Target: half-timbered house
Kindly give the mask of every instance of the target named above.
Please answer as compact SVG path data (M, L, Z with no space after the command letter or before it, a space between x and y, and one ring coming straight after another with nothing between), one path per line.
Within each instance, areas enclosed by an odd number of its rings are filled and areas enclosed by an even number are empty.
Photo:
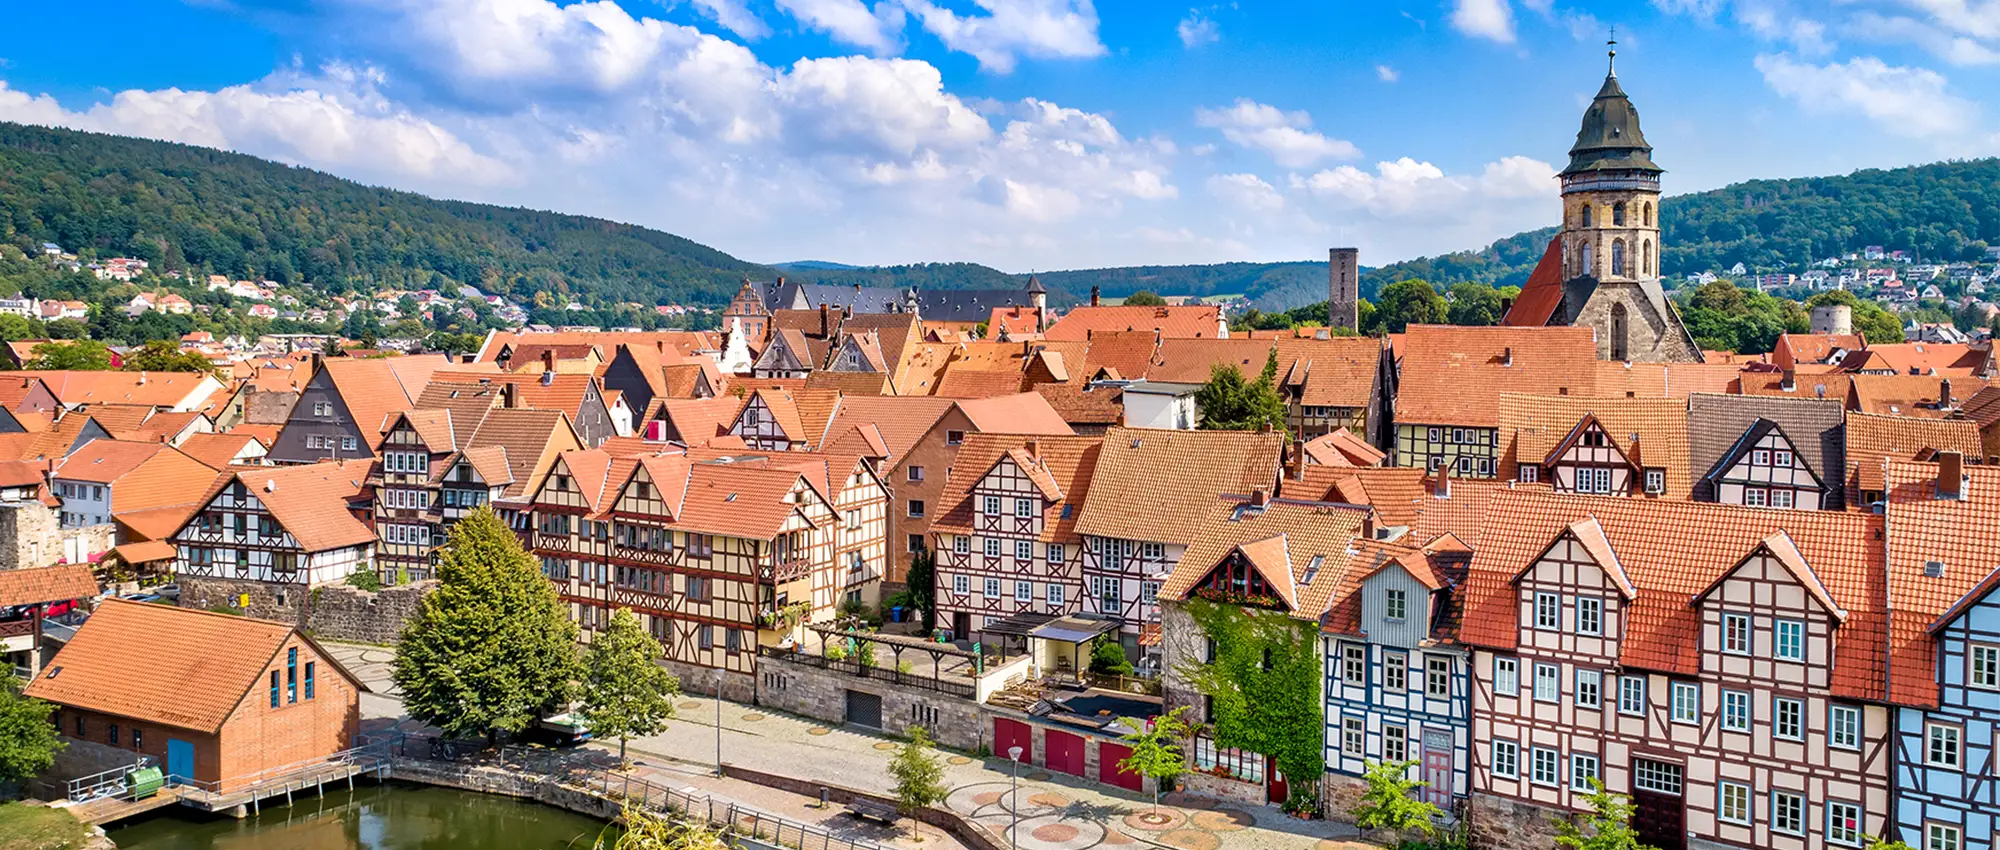
M1830 512L1766 511L1704 503L1580 497L1521 491L1496 494L1471 568L1461 638L1475 647L1472 776L1474 830L1515 828L1519 803L1567 813L1581 808L1594 780L1632 797L1640 839L1663 850L1715 846L1792 850L1855 845L1863 834L1880 835L1890 818L1891 711L1883 704L1882 649L1887 639L1881 596L1881 521L1877 517Z
M1493 478L1500 474L1500 396L1508 392L1545 396L1589 396L1594 391L1596 343L1589 327L1469 327L1417 325L1409 328L1403 340L1395 403L1394 464L1434 471L1449 464L1455 477Z
M1661 398L1586 398L1505 393L1500 396L1500 478L1526 483L1545 482L1556 492L1603 495L1687 499L1687 405L1682 400Z
M876 401L871 403L893 405L876 419L891 454L883 466L893 500L889 533L893 559L888 582L903 582L914 554L932 546L931 524L946 509L940 500L967 436L978 432L1041 436L1072 436L1072 430L1041 395L1026 393L980 399L948 399L902 396L900 402Z
M761 379L803 379L821 367L820 357L825 354L828 343L824 340L809 340L800 330L785 328L775 333L768 344L758 356L752 368L753 377Z
M442 480L456 451L449 410L408 410L391 414L392 421L381 443L381 458L369 480L374 489L374 527L380 539L375 566L385 579L392 580L399 571L408 578L429 578L432 548L444 542Z
M779 389L765 387L753 390L726 433L739 437L752 449L779 451L805 450L817 446L824 437L827 424L839 402L840 394L837 390Z
M508 463L506 446L493 445L464 450L448 457L438 488L441 531L448 534L451 526L475 509L499 501L514 480Z
M1840 400L1698 393L1689 396L1688 424L1690 469L1693 475L1692 499L1761 507L1840 510L1844 505L1844 413Z
M1101 443L1098 438L972 434L966 436L939 502L943 514L931 525L935 538L937 615L957 635L983 634L988 623L1026 612L1054 617L1081 612L1085 595L1081 538L1076 532L1077 515L1085 501Z
M372 462L355 460L288 467L244 470L219 478L198 511L171 539L177 550L173 568L176 575L304 586L342 581L358 570L371 569L378 537L356 513L366 514L366 483Z

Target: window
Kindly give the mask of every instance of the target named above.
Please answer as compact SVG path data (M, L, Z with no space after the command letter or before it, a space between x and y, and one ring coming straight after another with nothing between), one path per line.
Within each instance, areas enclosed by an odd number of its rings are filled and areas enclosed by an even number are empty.
M1645 678L1640 676L1622 676L1620 680L1619 713L1639 715L1644 713L1645 703Z
M1774 790L1772 794L1771 829L1776 832L1802 836L1804 831L1805 815L1805 798L1799 794Z
M1770 491L1770 503L1772 507L1787 509L1792 508L1794 503L1794 493L1791 489L1775 488Z
M918 534L909 534L906 539L906 550L911 553L921 552L924 548L924 539L922 535Z
M1828 738L1830 746L1847 749L1859 749L1860 745L1859 731L1860 723L1860 710L1854 706L1832 705L1829 709Z
M1141 557L1146 560L1153 560L1155 561L1164 559L1164 544L1156 542L1145 542L1140 544Z
M329 401L320 400L315 401L313 411L315 417L327 417L332 415L332 406Z
M1671 693L1672 721L1680 723L1699 724L1700 685L1696 683L1676 681L1671 684Z
M709 650L713 649L713 626L705 624L699 627L697 631L698 639L698 648L704 650Z
M1033 583L1026 581L1016 581L1014 585L1014 597L1017 602L1031 602L1033 598Z
M357 439L352 436L345 436L341 438L341 449L348 451L355 451L358 447Z
M1825 805L1827 817L1826 840L1830 843L1852 846L1859 846L1861 842L1862 808L1857 804L1845 802L1827 801Z
M994 577L989 577L984 579L983 586L984 596L987 598L999 598L1001 595L1001 580Z
M969 587L969 576L962 574L956 574L952 576L952 589L954 593L961 594L966 594L970 592Z
M1002 541L997 538L989 537L984 539L983 549L984 553L987 557L1000 557L1002 553Z
M712 587L710 578L697 576L688 576L686 580L687 596L690 602L709 602L712 598Z
M1534 669L1534 700L1553 703L1559 699L1560 691L1559 668L1555 664L1537 663Z
M995 516L1000 515L1001 509L1001 505L1000 498L996 496L985 496L982 500L982 513Z
M1571 757L1571 786L1576 789L1587 791L1592 790L1592 779L1600 780L1600 759L1595 755L1575 753Z
M1014 555L1017 560L1031 560L1033 556L1033 542L1029 540L1016 540L1014 550Z
M273 669L269 675L270 682L269 691L269 706L273 708L279 707L281 703L281 675L279 671Z
M1408 690L1408 657L1406 653L1385 651L1383 657L1383 686L1386 691L1399 692Z
M2000 646L1974 644L1970 646L1969 655L1970 668L1967 683L1972 687L1984 689L2000 689Z
M304 698L308 700L314 699L316 688L316 662L308 661L304 666Z
M1603 623L1603 599L1580 596L1576 601L1576 633L1588 635L1601 635Z
M1049 543L1045 545L1045 559L1048 564L1053 565L1059 565L1064 563L1066 559L1066 553L1064 545L1059 543Z
M1064 587L1060 584L1052 582L1046 586L1045 600L1048 605L1055 607L1062 607L1065 603L1065 596Z
M1956 769L1960 767L1960 739L1962 731L1959 727L1934 723L1926 724L1926 747L1925 764L1932 766Z
M1776 450L1772 452L1772 465L1780 467L1791 467L1793 463L1792 453L1787 450Z
M1408 746L1409 742L1407 730L1402 725L1384 725L1382 733L1382 762L1400 762L1408 760Z
M1531 781L1536 784L1555 785L1559 782L1558 768L1559 758L1556 749L1536 747L1531 750Z
M1602 708L1602 675L1601 671L1577 669L1575 673L1575 704L1580 707L1593 708Z
M914 518L921 518L926 516L924 500L908 500L907 511L907 516Z
M1763 466L1771 465L1772 457L1770 450L1760 449L1752 450L1751 457L1752 465Z
M952 547L954 552L958 554L968 554L970 550L970 538L964 535L957 535L952 538Z
M1657 494L1664 492L1664 471L1659 469L1647 469L1644 473L1644 490L1648 493Z
M1518 778L1518 746L1514 741L1500 740L1495 740L1492 744L1491 772L1495 775L1510 778Z
M1721 723L1723 730L1749 732L1752 722L1750 693L1741 691L1722 691L1722 705L1723 715Z
M1744 505L1755 507L1763 507L1767 505L1768 490L1761 488L1751 487L1744 490Z
M1516 659L1496 657L1493 660L1493 678L1495 694L1514 695L1518 693L1518 663Z
M1752 645L1750 617L1742 614L1726 613L1723 616L1723 651L1733 654L1750 654Z
M1425 691L1427 696L1439 698L1449 698L1451 694L1451 658L1440 656L1426 656L1426 676Z
M920 482L924 481L924 467L920 466L910 466L906 468L906 480L909 482Z
M1522 483L1536 483L1539 479L1539 467L1531 465L1522 465L1517 468L1517 480Z
M1021 498L1014 499L1014 516L1021 518L1027 518L1032 517L1034 513L1034 509L1032 500Z
M1960 850L1960 839L1961 833L1959 827L1942 824L1928 824L1926 830L1926 850Z
M1723 821L1746 825L1750 823L1752 816L1750 800L1751 790L1749 786L1738 783L1724 781L1718 785L1718 817Z
M1384 590L1384 615L1387 620L1400 621L1405 619L1407 615L1407 591L1403 589L1393 588Z
M1343 644L1342 648L1343 656L1342 678L1349 683L1360 684L1366 684L1366 646L1351 644Z
M1682 767L1675 764L1642 758L1633 759L1633 784L1636 789L1677 796L1682 793Z
M1775 624L1774 656L1779 660L1798 661L1804 660L1804 644L1805 622L1797 620L1777 620Z
M1363 718L1353 717L1345 717L1342 721L1342 754L1358 757L1365 756L1365 726Z
M1804 707L1802 701L1790 698L1773 698L1774 733L1776 737L1792 740L1802 740L1804 736L1803 713Z
M1581 467L1576 470L1576 490L1583 493L1608 494L1612 491L1612 476L1610 468L1596 467Z
M741 637L739 629L727 628L724 631L726 652L733 654L741 652Z
M965 436L964 430L947 430L946 435L946 441L947 445L955 446L963 443Z
M1560 599L1555 593L1543 593L1536 594L1536 629L1555 630L1560 628Z
M1212 738L1205 734L1195 737L1192 760L1195 771L1212 772L1219 768L1229 776L1245 782L1260 785L1264 782L1265 756L1236 749L1217 748Z
M298 652L297 647L287 649L286 678L287 703L294 704L298 701Z
M1141 602L1149 605L1155 604L1157 600L1157 596L1161 583L1157 581L1142 581L1140 587L1141 592L1140 596Z
M119 741L119 728L117 724L109 724L107 728L107 733L108 743L113 746L117 746Z

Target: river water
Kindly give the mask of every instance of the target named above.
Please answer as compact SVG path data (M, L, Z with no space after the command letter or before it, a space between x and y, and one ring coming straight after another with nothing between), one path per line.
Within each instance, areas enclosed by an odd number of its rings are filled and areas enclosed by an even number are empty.
M266 806L259 815L241 819L195 817L191 811L171 806L150 819L109 830L108 834L121 850L590 850L604 823L532 802L442 788L389 784L358 786L353 792L328 790L323 796L302 798L292 806Z

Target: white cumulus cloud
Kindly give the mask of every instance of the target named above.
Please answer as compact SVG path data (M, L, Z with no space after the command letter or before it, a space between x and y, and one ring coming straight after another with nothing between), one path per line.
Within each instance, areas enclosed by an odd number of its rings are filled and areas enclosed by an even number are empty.
M1256 175L1247 173L1212 175L1207 182L1207 189L1211 195L1238 208L1254 212L1272 212L1283 208L1286 202L1277 189Z
M1177 35L1185 48L1192 49L1202 45L1219 41L1220 37L1219 26L1199 9L1190 9L1187 15L1178 22Z
M1400 78L1399 72L1391 66L1384 64L1378 64L1375 68L1378 79L1383 82L1397 82Z
M1198 124L1220 130L1225 139L1239 146L1263 151L1277 164L1289 168L1307 167L1326 159L1350 159L1360 156L1360 150L1348 141L1332 138L1313 130L1310 115L1304 111L1289 111L1241 97L1232 106L1198 109L1195 116Z
M762 38L770 34L768 26L748 8L744 0L694 0L694 5L723 27L743 38L753 40Z
M871 8L860 0L776 0L777 6L811 29L826 33L837 41L866 49L877 55L895 54L901 50L905 18L902 8L884 0Z
M1959 135L1969 129L1976 107L1970 102L1950 93L1945 76L1924 68L1890 65L1871 55L1828 64L1813 64L1780 54L1759 55L1754 63L1771 89L1798 102L1806 109L1825 113L1858 112L1891 133L1914 138L1939 138Z
M1455 5L1449 19L1454 28L1467 35L1503 43L1513 43L1516 38L1513 13L1507 0L1455 0Z
M1093 58L1108 52L1097 36L1098 18L1090 0L972 0L985 14L961 14L927 0L900 0L921 22L924 28L952 50L973 55L983 67L998 73L1010 73L1020 57L1039 58Z

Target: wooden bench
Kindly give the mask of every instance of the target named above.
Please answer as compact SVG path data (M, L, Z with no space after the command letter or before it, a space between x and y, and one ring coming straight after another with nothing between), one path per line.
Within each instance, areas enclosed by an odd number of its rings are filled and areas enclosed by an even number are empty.
M874 820L893 826L898 822L900 815L896 807L864 798L854 798L846 808L847 812L859 818Z

